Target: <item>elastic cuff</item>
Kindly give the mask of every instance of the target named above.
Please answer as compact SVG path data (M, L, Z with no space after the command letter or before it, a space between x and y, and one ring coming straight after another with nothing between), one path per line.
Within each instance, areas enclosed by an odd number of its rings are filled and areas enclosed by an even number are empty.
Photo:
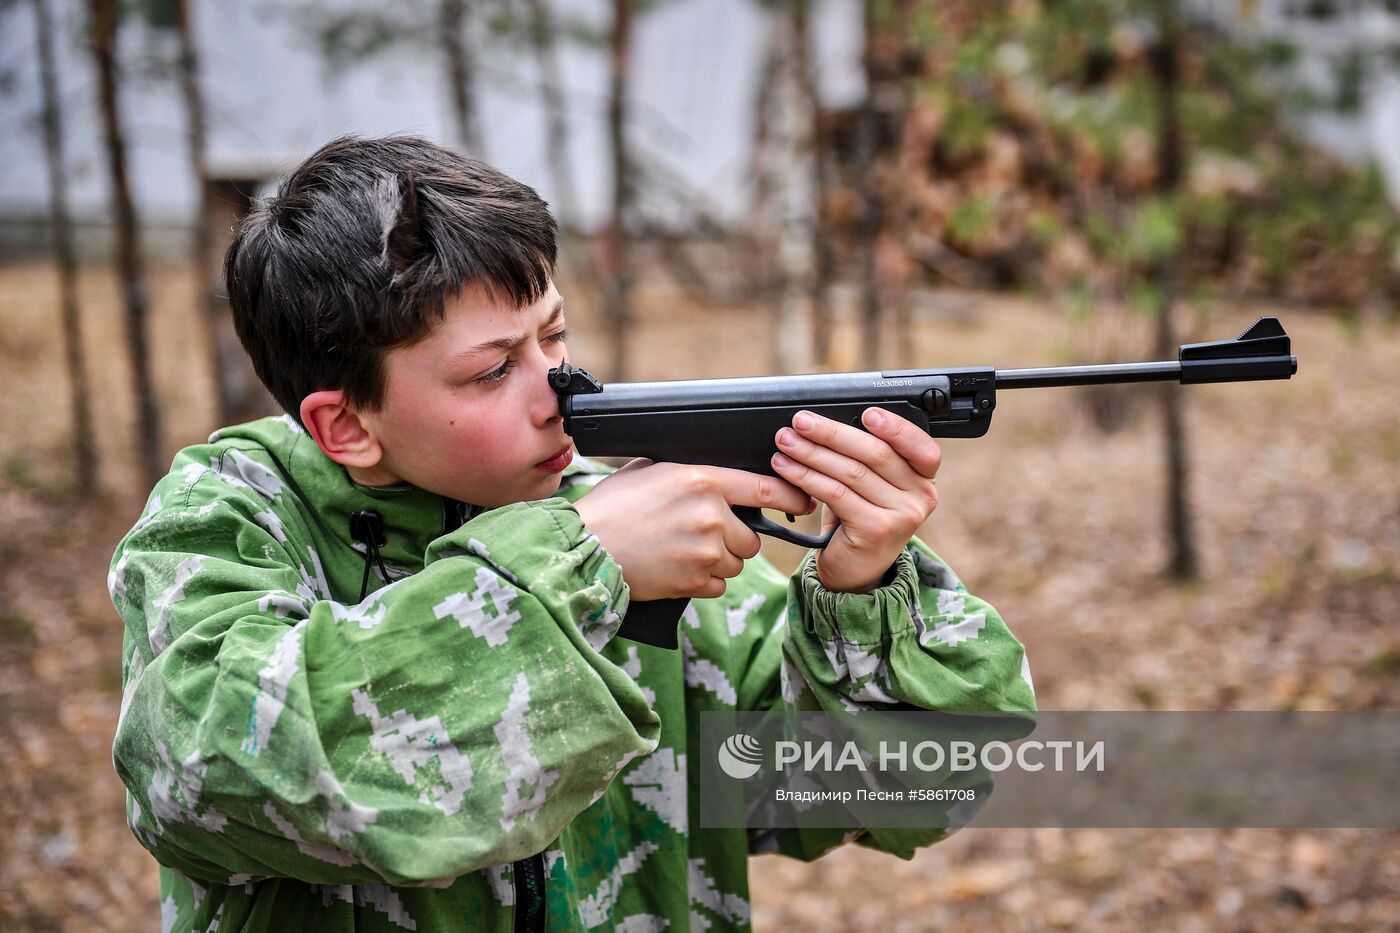
M910 606L916 597L918 582L913 561L907 549L900 553L887 573L881 586L867 594L831 592L822 585L816 566L815 551L807 556L798 576L802 590L801 596L807 609L807 628L824 641L839 639L849 644L864 645L879 645L885 636L901 629L913 627Z

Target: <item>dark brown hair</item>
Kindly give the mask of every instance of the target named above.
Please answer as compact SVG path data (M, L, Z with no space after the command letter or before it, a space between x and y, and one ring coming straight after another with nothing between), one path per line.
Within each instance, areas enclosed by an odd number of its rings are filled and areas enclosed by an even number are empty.
M225 257L225 276L237 333L259 377L282 406L298 420L301 400L318 389L340 389L352 403L373 410L383 402L385 351L425 337L451 297L475 283L523 308L541 297L554 273L557 229L547 207L534 190L481 163L421 138L402 136L369 139L347 136L326 144L284 179L274 197L247 216Z

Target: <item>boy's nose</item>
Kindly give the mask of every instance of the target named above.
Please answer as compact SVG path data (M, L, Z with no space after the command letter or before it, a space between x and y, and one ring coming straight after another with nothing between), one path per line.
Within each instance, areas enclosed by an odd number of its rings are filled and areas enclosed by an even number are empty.
M532 421L539 426L545 426L554 420L562 417L559 410L559 405L557 396L552 389L548 387L547 381L542 377L539 382L548 390L547 394L541 393L538 399L532 399Z
M558 396L548 382L548 371L558 363L542 352L534 359L530 360L529 389L529 414L532 424L542 427L561 417Z

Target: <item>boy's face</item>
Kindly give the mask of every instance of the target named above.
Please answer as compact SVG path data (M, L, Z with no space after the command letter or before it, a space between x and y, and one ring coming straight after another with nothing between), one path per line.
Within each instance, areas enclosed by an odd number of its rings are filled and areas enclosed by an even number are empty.
M554 496L563 469L571 461L572 443L564 431L556 394L548 385L547 372L567 359L562 299L552 282L540 300L522 310L474 286L447 302L443 317L423 340L388 351L385 358L386 392L380 409L360 414L383 448L375 479L388 483L408 483L457 500L488 507Z

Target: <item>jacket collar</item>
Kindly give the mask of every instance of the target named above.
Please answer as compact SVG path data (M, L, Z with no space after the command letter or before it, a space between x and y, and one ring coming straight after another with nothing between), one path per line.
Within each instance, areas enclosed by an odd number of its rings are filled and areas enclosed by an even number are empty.
M378 512L383 520L385 541L380 550L386 565L413 573L420 568L429 542L485 510L479 506L462 504L410 484L381 487L361 485L352 480L344 468L327 457L294 418L286 415L261 419L221 430L210 437L210 442L252 441L265 448L282 469L285 478L311 512L323 535L363 553L364 547L350 532L351 517L366 508ZM563 472L565 477L581 472L590 472L593 468L576 458Z

